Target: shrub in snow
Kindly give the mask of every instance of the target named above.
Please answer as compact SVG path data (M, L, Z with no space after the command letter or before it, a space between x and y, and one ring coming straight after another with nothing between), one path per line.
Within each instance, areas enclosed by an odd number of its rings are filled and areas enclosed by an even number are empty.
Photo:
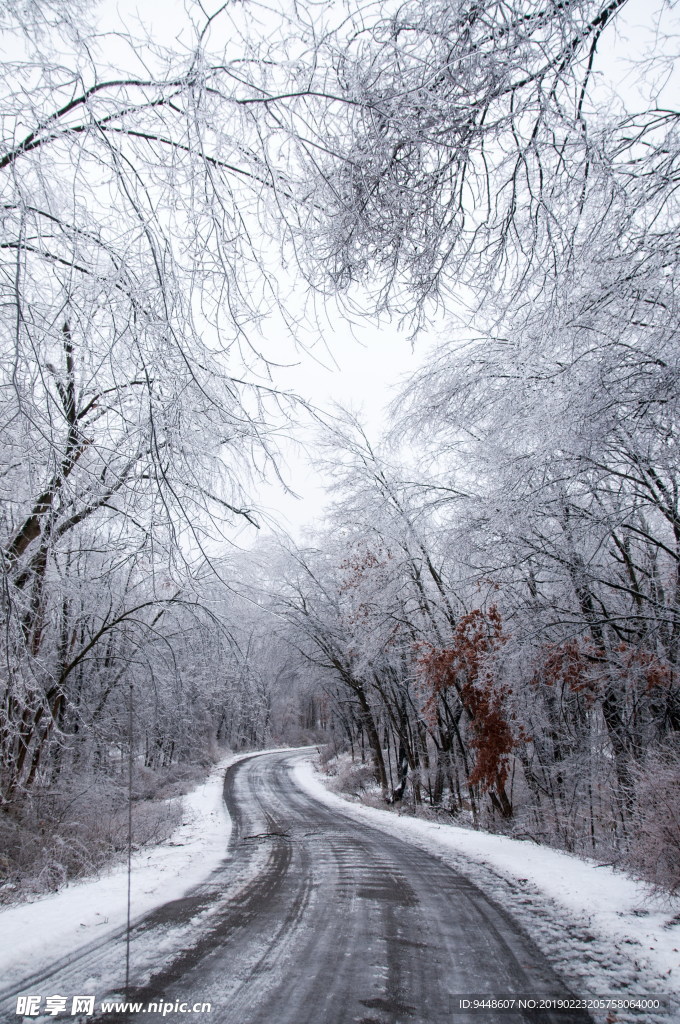
M651 753L636 775L633 814L631 823L630 842L627 858L628 866L641 878L653 884L657 889L676 894L680 892L680 751L677 747Z
M11 813L0 814L0 903L14 901L27 895L57 890L70 879L94 874L124 856L128 842L128 818L126 776L111 778L93 773L66 777L57 785L35 788L31 797ZM138 785L139 795L132 803L132 841L135 848L161 842L168 837L181 821L181 805L177 799L143 799L140 794L150 791L166 796L177 792L178 780L161 771L143 773Z
M340 755L337 760L336 767L332 783L329 788L336 792L357 795L361 794L368 789L375 786L376 782L374 769L366 763L355 763L350 760L348 755Z

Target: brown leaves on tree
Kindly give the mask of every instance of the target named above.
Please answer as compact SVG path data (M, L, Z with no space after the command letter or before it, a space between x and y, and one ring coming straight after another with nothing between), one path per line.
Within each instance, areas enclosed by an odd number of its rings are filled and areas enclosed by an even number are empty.
M507 706L513 691L509 685L498 681L494 673L494 657L507 641L497 606L491 606L488 610L476 609L460 618L450 646L445 648L427 648L418 659L418 665L429 691L428 706L433 709L438 693L454 687L468 716L469 744L475 755L475 763L469 779L472 784L479 784L486 790L494 788L501 791L508 776L510 756L519 743L527 739L521 730L517 731L511 723L514 716Z
M570 692L583 694L590 705L601 695L602 690L616 675L624 684L624 689L638 688L646 692L655 688L669 685L671 677L670 667L653 652L622 642L612 650L605 651L587 640L572 639L559 644L545 645L542 650L540 663L531 680L533 685L546 685Z

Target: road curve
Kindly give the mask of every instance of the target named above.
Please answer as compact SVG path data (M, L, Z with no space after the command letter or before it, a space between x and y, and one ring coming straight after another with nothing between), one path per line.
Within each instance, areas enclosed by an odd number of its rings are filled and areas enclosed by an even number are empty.
M167 1003L211 1002L212 1011L192 1018L204 1024L443 1024L460 1021L472 1024L583 1024L591 1019L584 1013L458 1012L457 996L468 993L509 996L530 994L569 995L540 951L513 921L477 887L433 855L331 809L298 788L291 777L291 766L304 754L287 752L257 756L238 763L227 771L223 793L234 823L229 856L204 884L136 922L131 945L131 988L126 999L145 1004L159 999ZM112 959L121 957L120 937L117 950L103 947L66 965L50 978L55 992L105 976ZM150 1013L137 1012L82 1018L91 1021L151 1021ZM190 1021L186 1014L170 1012L164 1021Z

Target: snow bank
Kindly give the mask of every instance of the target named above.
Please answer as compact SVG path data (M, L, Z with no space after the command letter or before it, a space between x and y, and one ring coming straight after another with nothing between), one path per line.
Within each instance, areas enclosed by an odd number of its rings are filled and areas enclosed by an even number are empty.
M308 794L356 819L411 842L442 858L473 880L523 924L570 983L576 995L645 994L677 994L680 987L680 901L652 896L647 887L620 871L569 854L521 840L423 820L355 803L329 792L310 761L302 761L294 769L294 779ZM674 1010L664 1020L680 1020L680 1007L674 999Z
M58 892L29 903L8 907L0 911L0 958L3 988L7 989L27 975L41 970L58 958L64 957L124 926L127 915L127 864L121 864L100 877L70 883ZM206 781L182 799L182 824L163 844L134 853L132 864L132 911L134 919L171 900L179 898L206 878L224 860L231 831L231 824L222 796L225 770L242 759L273 751L258 751L227 756L213 767Z

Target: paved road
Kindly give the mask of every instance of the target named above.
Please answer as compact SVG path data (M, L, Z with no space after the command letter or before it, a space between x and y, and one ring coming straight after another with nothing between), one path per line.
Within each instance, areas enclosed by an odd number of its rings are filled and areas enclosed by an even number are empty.
M521 1021L581 1024L591 1019L581 1014L457 1013L456 994L567 994L542 954L505 913L470 882L432 855L332 810L297 788L290 771L300 754L280 753L253 757L228 770L223 793L234 822L230 858L203 884L183 899L169 903L137 923L131 945L134 987L127 998L146 1004L156 999L212 1003L212 1012L203 1016L169 1013L164 1020L216 1024L436 1024L516 1024ZM108 945L63 967L60 975L52 976L66 991L104 974L114 954L120 959L120 941L117 952ZM94 1017L107 1022L154 1019L147 1013Z

